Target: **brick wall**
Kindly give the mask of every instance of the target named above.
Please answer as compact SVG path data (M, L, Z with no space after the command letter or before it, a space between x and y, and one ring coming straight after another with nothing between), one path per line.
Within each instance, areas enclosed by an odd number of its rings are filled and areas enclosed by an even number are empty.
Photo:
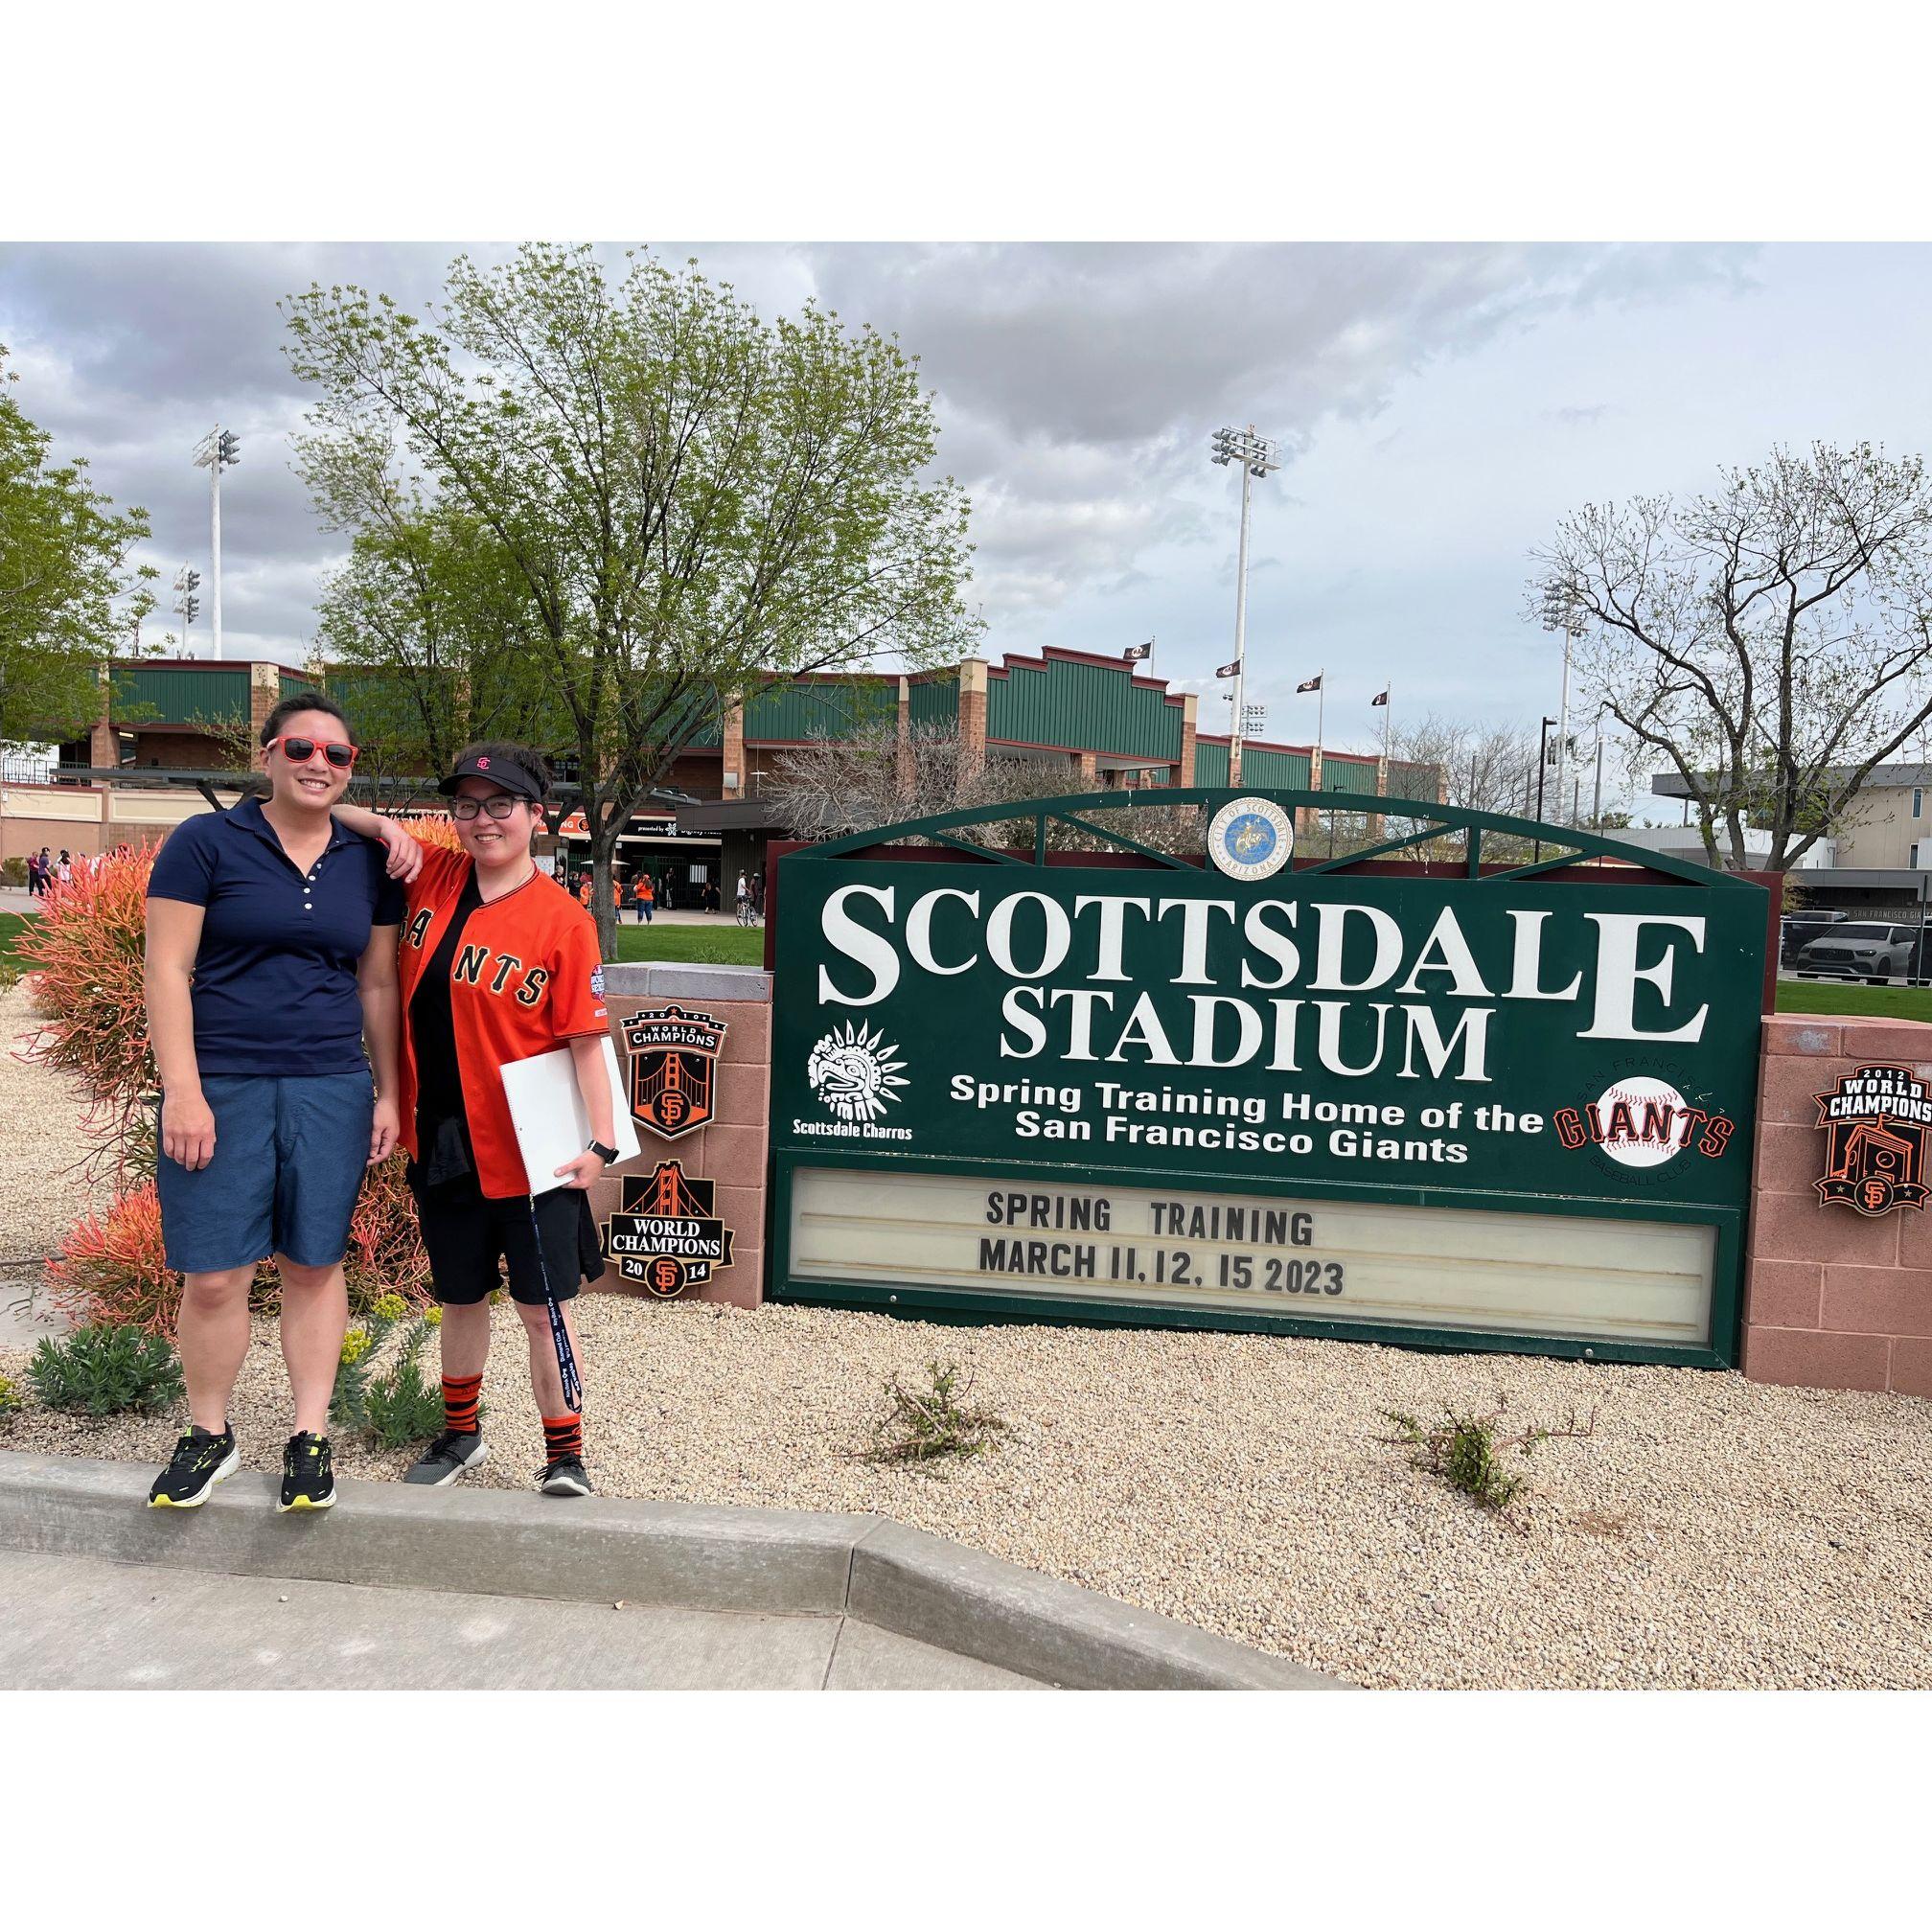
M1743 1370L1750 1379L1795 1385L1932 1395L1932 1210L1903 1208L1874 1219L1820 1198L1814 1184L1822 1173L1826 1136L1818 1127L1815 1096L1862 1065L1898 1064L1932 1080L1932 1025L1854 1019L1767 1016L1760 1081L1757 1157L1745 1298Z
M680 1298L755 1306L762 1300L769 1130L770 977L753 968L606 965L607 1000L620 1065L628 1064L621 1027L639 1011L672 1004L709 1015L727 1027L714 1075L714 1113L711 1124L671 1141L639 1125L640 1158L618 1167L592 1188L591 1207L600 1230L621 1202L620 1176L651 1173L659 1161L678 1159L686 1177L714 1181L716 1213L732 1234L733 1265ZM646 1296L646 1291L620 1283L611 1269L595 1287L599 1290Z

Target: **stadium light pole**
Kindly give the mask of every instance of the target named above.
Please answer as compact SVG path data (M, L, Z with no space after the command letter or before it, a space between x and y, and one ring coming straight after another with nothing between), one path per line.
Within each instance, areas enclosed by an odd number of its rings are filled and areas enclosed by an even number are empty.
M1245 612L1252 479L1267 475L1280 467L1277 444L1257 434L1252 423L1244 431L1223 426L1211 438L1212 459L1218 466L1239 461L1242 472L1242 483L1237 570L1233 706L1229 764L1229 782L1231 788L1240 784L1245 718Z
M222 658L222 628L219 482L222 470L239 463L239 440L232 432L224 430L218 424L196 448L194 460L196 467L207 467L211 473L211 608L214 659Z

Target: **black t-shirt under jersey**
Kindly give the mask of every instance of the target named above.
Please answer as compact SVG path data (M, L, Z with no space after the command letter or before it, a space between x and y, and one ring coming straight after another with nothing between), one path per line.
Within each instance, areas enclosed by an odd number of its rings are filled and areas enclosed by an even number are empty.
M425 1179L430 1185L473 1170L454 1037L450 989L452 966L468 919L483 904L473 867L460 894L453 915L435 952L426 963L410 1004L409 1018L417 1078L417 1130Z

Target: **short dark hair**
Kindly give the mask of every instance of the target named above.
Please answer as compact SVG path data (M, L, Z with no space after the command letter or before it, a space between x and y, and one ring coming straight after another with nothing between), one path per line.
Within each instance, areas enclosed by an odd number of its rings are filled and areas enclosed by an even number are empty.
M477 741L464 747L457 754L453 764L457 768L473 758L486 757L495 761L507 761L516 765L531 776L538 788L540 797L547 796L553 776L548 761L533 748L508 741Z
M356 743L354 727L339 702L318 690L305 695L286 696L271 710L261 727L260 742L264 748L282 733L288 719L302 712L314 711L331 716L340 724L352 745Z

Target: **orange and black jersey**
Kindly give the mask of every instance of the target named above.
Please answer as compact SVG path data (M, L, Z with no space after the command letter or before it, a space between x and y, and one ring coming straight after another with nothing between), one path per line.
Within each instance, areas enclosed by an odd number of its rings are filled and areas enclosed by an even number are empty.
M448 963L449 1022L464 1115L482 1195L497 1200L530 1192L499 1072L503 1065L552 1050L574 1037L602 1035L609 1027L595 923L563 887L540 870L519 887L486 905L468 894L474 864L468 855L431 848L409 892L400 952L400 994L403 1012L401 1107L403 1142L411 1155L422 1159L417 1128L419 1079L411 1010L420 983L460 908L468 914Z

